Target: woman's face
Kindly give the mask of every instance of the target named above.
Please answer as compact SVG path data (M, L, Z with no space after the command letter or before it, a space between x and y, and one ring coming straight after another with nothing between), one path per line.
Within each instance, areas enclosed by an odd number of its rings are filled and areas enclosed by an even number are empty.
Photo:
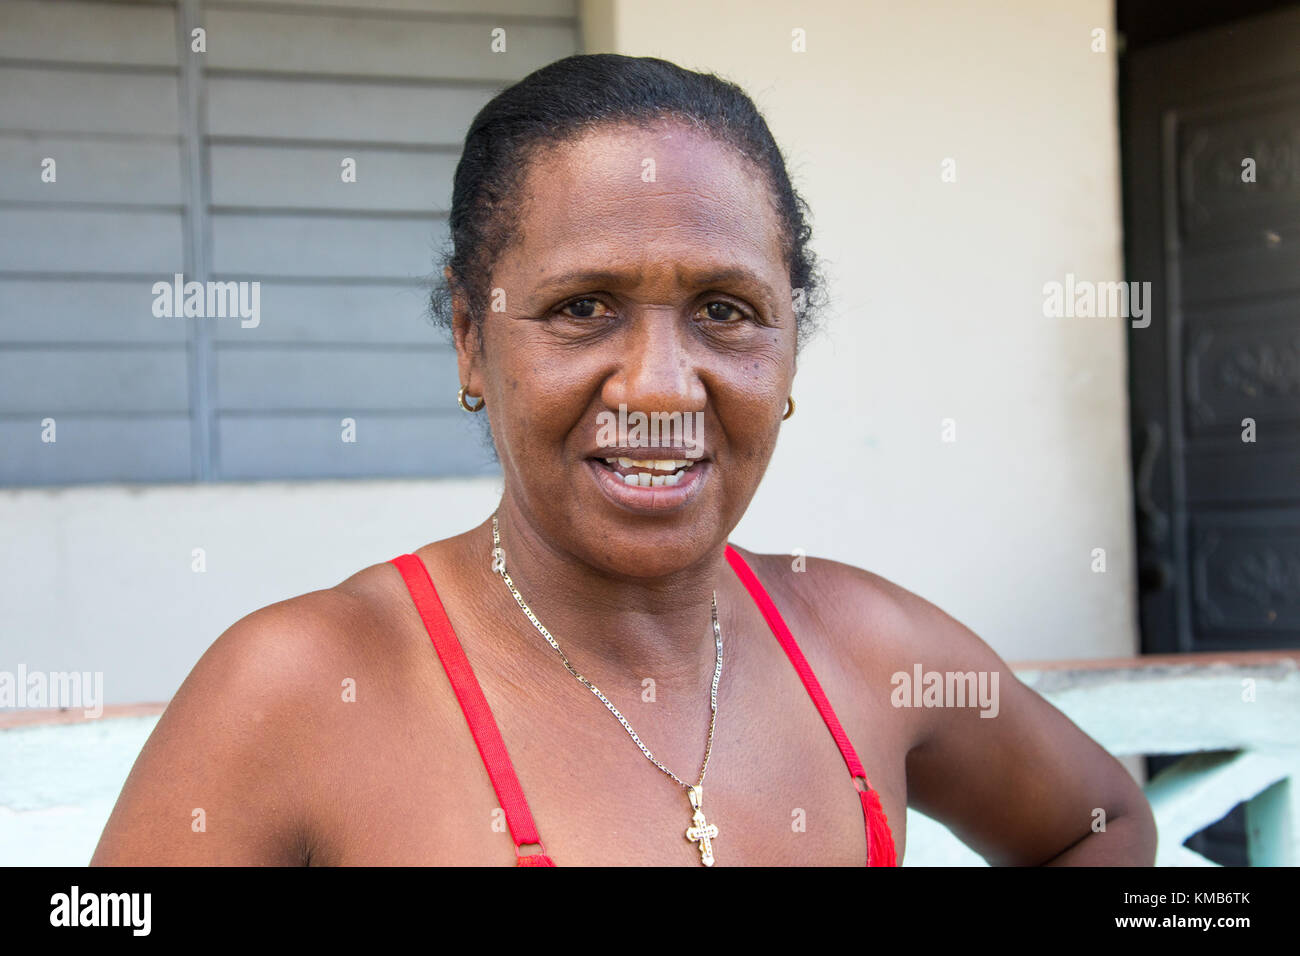
M723 542L748 506L773 452L795 369L795 315L778 222L764 178L732 149L701 133L671 122L649 128L611 126L537 155L526 179L519 229L493 269L491 309L482 319L482 348L462 311L455 318L461 377L472 396L483 394L504 476L506 500L549 545L606 571L638 578L658 577L691 565ZM636 413L676 413L689 430L661 426L658 436L636 430ZM625 462L674 462L656 467ZM618 429L620 407L627 427Z

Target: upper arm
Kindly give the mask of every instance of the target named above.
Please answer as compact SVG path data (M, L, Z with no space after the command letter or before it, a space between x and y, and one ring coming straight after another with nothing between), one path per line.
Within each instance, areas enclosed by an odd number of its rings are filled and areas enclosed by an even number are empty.
M1140 788L1124 766L1038 694L1022 683L992 649L969 629L924 600L890 584L906 622L907 650L901 661L912 678L916 667L945 676L974 674L977 688L984 681L986 706L951 706L960 701L944 696L945 706L919 709L920 731L906 762L910 805L948 826L955 835L995 865L1036 865L1049 861L1094 832L1094 822L1134 815L1150 818L1150 809ZM899 695L906 682L899 680L891 689ZM1140 856L1146 849L1136 846L1131 852Z
M320 615L309 612L322 599L310 594L253 613L230 628L205 653L168 706L134 764L92 859L91 865L289 865L305 863L309 797L300 771L304 728L311 723L316 643L321 634Z

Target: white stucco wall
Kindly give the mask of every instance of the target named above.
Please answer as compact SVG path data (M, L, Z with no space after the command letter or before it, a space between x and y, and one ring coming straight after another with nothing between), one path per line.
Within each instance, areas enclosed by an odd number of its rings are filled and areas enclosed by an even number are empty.
M359 569L475 526L493 510L501 489L496 478L459 481L285 482L184 486L120 486L0 492L0 527L5 531L0 567L0 670L61 671L102 672L106 704L168 700L210 642L240 617L260 607L308 591L333 586ZM204 572L193 571L195 548L203 548Z
M833 305L824 334L803 353L794 391L798 404L761 491L733 539L753 549L828 556L875 570L934 601L969 624L1009 660L1127 655L1136 648L1123 330L1119 320L1043 318L1041 286L1068 273L1099 280L1122 278L1114 54L1090 52L1091 29L1111 26L1111 4L1092 0L1049 6L1029 0L952 3L620 2L586 3L590 49L656 55L723 73L747 87L765 113L815 214L816 247L829 265ZM496 481L340 482L0 491L0 669L104 671L107 703L167 699L209 643L237 618L261 605L340 581L358 568L476 525L496 503ZM807 31L807 53L791 53L791 30ZM957 182L940 182L940 162L956 159ZM1091 551L1106 548L1107 573L1093 573ZM957 442L940 441L944 418L956 420ZM192 572L192 549L205 548L207 571Z

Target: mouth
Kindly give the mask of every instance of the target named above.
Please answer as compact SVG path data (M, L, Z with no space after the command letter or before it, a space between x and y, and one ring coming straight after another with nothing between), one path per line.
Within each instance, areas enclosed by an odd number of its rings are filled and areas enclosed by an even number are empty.
M682 508L698 494L711 470L712 462L704 458L637 459L624 456L588 457L587 464L599 487L609 500L622 509L641 513L670 511Z
M590 460L607 470L630 487L673 487L678 485L688 473L701 463L699 460L679 459L637 459L621 457L595 458Z

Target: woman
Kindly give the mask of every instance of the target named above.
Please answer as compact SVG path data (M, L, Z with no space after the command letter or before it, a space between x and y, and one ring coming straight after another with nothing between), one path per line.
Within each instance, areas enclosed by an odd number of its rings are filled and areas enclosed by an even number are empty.
M562 59L500 94L474 119L455 178L445 294L436 299L459 353L460 406L489 420L505 483L497 512L470 531L360 572L337 586L267 607L238 622L207 651L170 705L136 763L92 861L98 864L423 864L886 865L903 859L907 803L943 821L994 864L1152 863L1155 833L1148 804L1121 765L1014 677L984 642L932 605L871 573L832 561L754 554L726 544L761 480L792 402L797 347L807 335L818 288L804 212L767 125L737 86L657 60L600 55ZM971 707L899 707L896 678L919 666L928 672L981 674L1000 694L993 720ZM628 424L638 414L698 426L651 440Z

